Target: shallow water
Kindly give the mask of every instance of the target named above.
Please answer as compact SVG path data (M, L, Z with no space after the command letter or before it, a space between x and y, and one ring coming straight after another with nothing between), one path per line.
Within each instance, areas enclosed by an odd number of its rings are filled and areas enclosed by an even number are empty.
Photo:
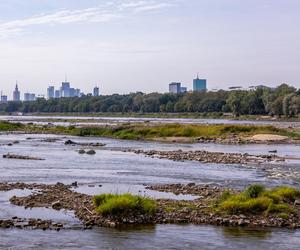
M278 184L292 184L298 186L298 182L293 182L282 179L274 180L267 178L264 172L258 169L249 169L236 165L206 164L195 162L176 162L150 158L122 151L129 148L149 150L147 149L172 150L176 149L189 150L204 149L212 151L235 152L261 154L276 147L281 155L299 155L298 146L292 145L277 146L259 145L230 146L210 144L175 144L127 141L99 138L85 138L48 135L9 135L1 134L0 139L0 154L11 153L41 157L45 159L44 161L31 161L4 159L0 157L0 182L26 182L49 183L61 182L68 184L77 180L80 187L76 191L91 194L110 192L120 193L129 192L160 198L194 199L190 196L176 196L172 194L146 190L143 184L184 183L211 183L241 188L251 183L256 182L264 183L270 186ZM277 249L296 249L300 242L300 231L276 230L272 231L236 229L208 226L180 225L160 225L153 227L139 228L123 230L100 228L88 231L74 230L63 230L59 232L20 230L0 230L0 249L142 249L217 249L221 248L230 249L273 249L275 245ZM25 210L21 208L10 205L8 201L13 192L0 192L0 219L9 218L15 215L34 216L58 220L71 224L76 222L72 214L42 209ZM77 151L81 146L63 145L67 138L77 142L101 142L107 144L105 148L97 148L95 156L79 155ZM10 147L1 145L18 140L20 142ZM57 142L44 142L45 138L57 138ZM27 191L22 192L17 195L25 195Z
M221 249L274 249L274 245L278 249L298 249L300 242L300 231L278 230L274 230L270 231L266 230L250 230L235 228L228 228L208 226L180 225L159 225L156 226L137 229L117 230L113 229L99 228L90 231L72 230L63 230L59 232L55 232L6 230L7 231L0 230L0 248L4 249L8 248L13 249L132 249Z
M152 123L170 123L193 124L245 124L268 125L273 125L285 127L291 127L289 126L300 127L300 122L287 122L283 121L261 120L242 120L220 119L208 119L186 118L152 118L130 117L108 117L86 116L88 117L80 116L48 116L0 116L0 120L15 122L40 124L42 125L50 123L54 125L68 126L71 125L80 125L95 124L102 125L109 124L111 125L123 123L145 123L143 122Z

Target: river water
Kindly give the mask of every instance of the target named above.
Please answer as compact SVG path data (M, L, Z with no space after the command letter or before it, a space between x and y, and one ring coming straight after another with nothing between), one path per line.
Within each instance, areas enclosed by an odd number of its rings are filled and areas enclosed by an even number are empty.
M155 159L121 151L125 149L192 150L204 149L211 151L236 152L258 154L267 153L271 149L277 149L279 155L288 156L300 156L299 146L293 145L276 146L264 145L251 145L235 146L208 144L169 144L165 143L128 141L100 138L86 138L49 135L1 134L0 139L0 155L10 153L42 157L45 161L32 161L12 160L0 158L0 182L24 182L51 183L62 182L66 184L76 181L80 184L77 191L92 194L111 192L117 193L130 192L157 198L193 199L193 196L176 196L172 194L146 190L143 184L184 183L211 183L241 188L253 182L263 183L269 186L281 184L287 184L299 187L299 182L295 180L269 178L263 170L235 165L209 164L194 162L175 162L167 160ZM280 229L268 230L255 230L236 228L217 227L201 225L156 225L158 226L126 229L121 230L102 228L84 231L79 229L67 229L59 232L22 230L0 230L0 249L217 249L221 248L230 249L275 249L297 249L300 244L300 231ZM6 219L16 215L23 217L36 217L57 220L73 226L79 224L72 213L66 211L58 212L40 209L27 210L11 205L8 200L13 194L26 195L28 191L16 191L0 193L0 219ZM79 146L72 146L63 144L68 139L78 142L98 142L105 143L106 147L96 149L97 155L91 156L78 154ZM284 167L297 169L300 164L294 163L285 163ZM5 144L14 141L20 142L10 147ZM57 139L49 142L48 138Z
M5 121L27 123L31 123L43 125L50 123L54 125L66 126L73 125L83 126L84 125L115 125L123 123L164 123L197 124L242 124L271 125L283 127L300 127L300 122L291 122L271 120L245 120L223 119L208 119L186 118L154 118L132 117L108 117L86 116L45 116L47 115L39 116L30 115L22 116L10 116L0 116L0 121Z

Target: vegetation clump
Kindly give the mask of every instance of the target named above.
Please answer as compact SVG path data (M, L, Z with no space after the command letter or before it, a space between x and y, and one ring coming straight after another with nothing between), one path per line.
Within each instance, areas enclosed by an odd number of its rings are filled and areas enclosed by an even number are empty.
M23 124L19 123L12 123L5 121L1 121L0 124L0 131L14 131L19 130L25 127Z
M24 131L30 133L39 133L62 134L77 136L86 136L107 137L136 140L149 139L180 137L193 139L197 138L210 139L222 138L223 139L229 138L235 136L242 138L252 136L258 134L271 134L285 136L294 139L300 139L300 133L281 128L277 128L273 126L264 126L229 124L225 125L223 124L215 125L197 124L199 125L191 124L162 124L156 125L150 124L124 124L116 126L93 126L83 127L67 126L69 127L61 126L51 126L45 125L41 126L32 124L26 124L26 125L18 123L0 122L0 131Z
M98 195L93 197L93 201L96 207L96 211L101 214L105 216L110 215L128 215L132 213L136 213L150 215L154 214L156 209L156 205L155 201L149 198L143 197L138 195L134 195L127 193L122 195L116 194L104 194Z
M300 191L295 188L284 186L277 187L272 189L267 189L261 185L254 184L245 189L242 193L236 194L232 194L226 191L215 204L218 210L230 214L238 214L242 213L249 214L261 214L265 215L272 214L277 214L281 217L286 217L294 211L293 204L296 199L300 197Z
M296 133L290 132L284 129L280 129L272 126L261 126L239 125L192 125L174 124L152 125L153 126L136 124L113 127L85 127L76 129L71 131L79 136L103 136L124 139L146 139L157 138L180 137L185 137L192 138L201 137L209 139L218 138L226 138L232 135L243 136L250 136L256 134L273 134L286 136L297 139L300 139L300 135Z

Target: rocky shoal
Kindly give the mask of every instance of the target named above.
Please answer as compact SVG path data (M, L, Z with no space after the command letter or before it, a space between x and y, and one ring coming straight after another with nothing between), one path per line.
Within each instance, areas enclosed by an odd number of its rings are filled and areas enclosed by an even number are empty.
M133 152L137 154L142 154L150 157L162 159L167 159L175 161L196 161L204 163L232 164L257 164L275 161L284 161L284 159L277 156L273 154L267 155L252 155L245 153L246 154L234 153L210 152L201 150L195 151L185 151L181 150L173 151L165 151L151 150L147 151L141 150L128 150L129 152Z
M300 228L300 221L299 213L291 214L288 219L283 219L272 215L268 216L236 214L238 215L221 215L217 213L212 209L214 200L219 197L226 190L218 186L189 184L185 185L181 184L159 185L147 186L148 189L164 192L171 192L177 194L191 194L196 196L195 200L187 201L182 201L166 199L160 199L156 200L157 206L155 213L152 215L141 214L136 212L125 215L111 216L102 216L95 211L95 207L92 201L92 196L84 194L78 193L72 189L70 185L66 185L59 183L52 185L15 183L15 184L2 183L0 186L0 191L7 191L17 189L29 189L38 190L25 197L18 197L14 196L9 200L12 204L26 208L43 207L59 210L63 209L73 211L76 217L82 221L83 228L89 229L95 226L112 227L118 227L126 225L149 224L178 223L210 224L215 225L242 226L269 227L279 227ZM0 228L20 227L20 223L25 224L24 228L47 229L55 229L62 228L59 223L54 223L50 221L35 220L34 223L17 218L10 220L0 220ZM234 193L239 191L230 190Z

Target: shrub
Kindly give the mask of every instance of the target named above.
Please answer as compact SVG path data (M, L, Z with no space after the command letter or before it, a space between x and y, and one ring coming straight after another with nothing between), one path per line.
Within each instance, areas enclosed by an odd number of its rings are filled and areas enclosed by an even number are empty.
M293 202L298 198L300 197L300 191L298 189L290 187L284 186L280 186L282 187L274 188L272 191L273 193L282 199L287 201L289 202Z
M113 197L113 194L100 194L102 195L97 195L93 197L93 201L94 203L97 207L101 205L101 204L105 202L109 199Z
M270 205L271 203L272 205L272 201L270 198L264 197L253 198L249 199L246 195L242 194L241 194L237 196L233 196L227 200L221 203L220 208L221 206L221 209L226 211L232 214L239 213L261 213L267 210Z
M263 185L255 184L250 186L245 190L245 194L250 198L256 198L265 191L265 187Z
M132 212L136 212L144 214L154 214L156 207L155 201L151 199L140 196L127 193L122 195L112 194L104 194L93 197L94 204L97 206L96 211L103 215L126 215Z
M300 197L300 190L290 187L283 186L267 190L264 186L255 184L248 187L242 193L233 195L226 192L216 201L216 207L221 211L232 214L240 213L261 214L267 215L270 213L276 214L280 214L284 213L289 214L295 212L294 208L290 205L296 198Z

